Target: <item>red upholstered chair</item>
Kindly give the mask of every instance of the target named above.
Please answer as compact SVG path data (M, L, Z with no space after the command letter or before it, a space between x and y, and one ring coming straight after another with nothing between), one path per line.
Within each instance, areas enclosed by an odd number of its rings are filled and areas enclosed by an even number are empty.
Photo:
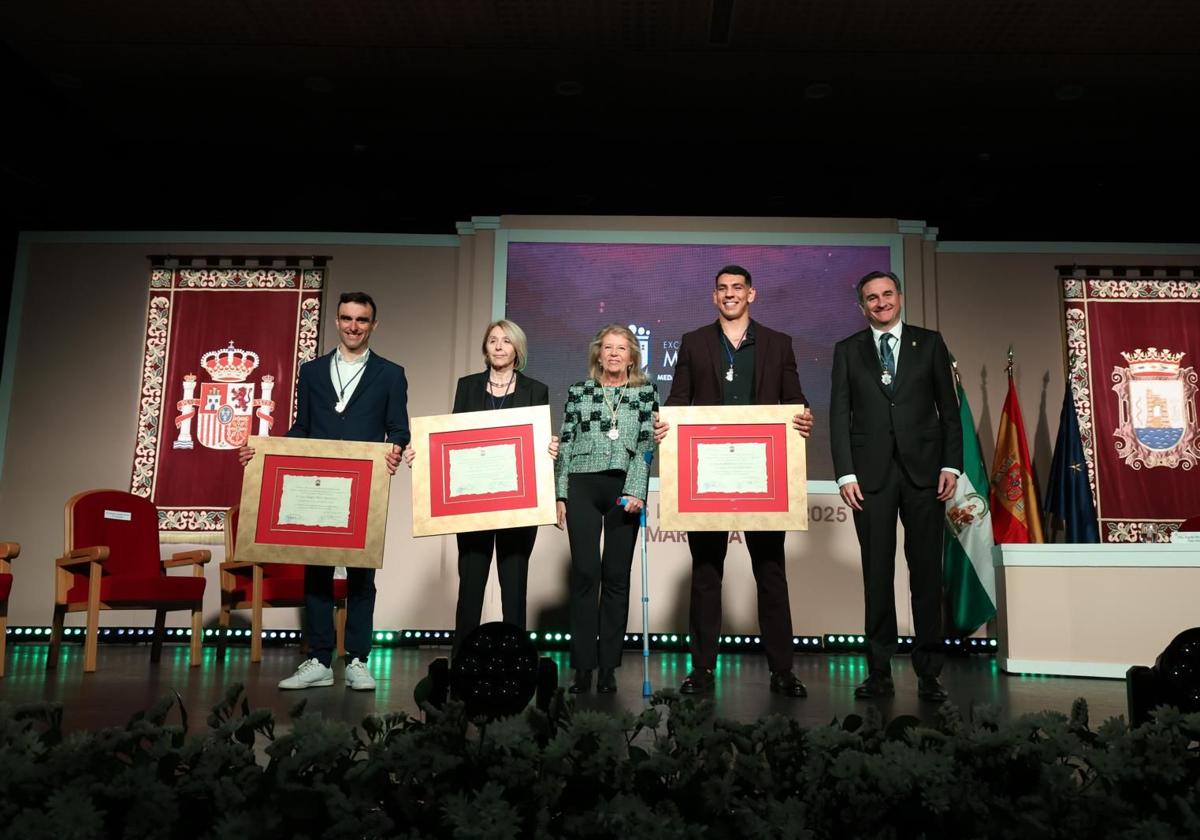
M1193 532L1200 531L1200 516L1194 516L1182 522L1179 528L1180 531L1189 532Z
M304 607L304 566L295 564L242 562L236 559L236 538L239 508L233 506L226 515L225 536L225 561L220 564L222 598L219 622L218 656L223 655L230 621L231 610L251 609L251 662L260 662L262 658L262 611L264 607ZM347 585L344 579L334 580L335 621L338 656L344 655Z
M205 582L203 566L211 557L209 550L192 550L173 554L170 559L161 559L156 506L145 498L119 490L90 490L72 497L65 505L65 554L56 561L56 594L47 669L58 667L65 613L87 611L84 663L84 672L93 672L96 668L99 611L103 609L150 609L156 612L150 661L160 661L167 610L189 610L191 614L191 667L201 665L202 623L202 604ZM193 576L168 576L167 568L192 566Z
M20 544L8 542L0 542L0 677L4 677L6 658L7 608L11 590L13 578L9 561L20 554Z

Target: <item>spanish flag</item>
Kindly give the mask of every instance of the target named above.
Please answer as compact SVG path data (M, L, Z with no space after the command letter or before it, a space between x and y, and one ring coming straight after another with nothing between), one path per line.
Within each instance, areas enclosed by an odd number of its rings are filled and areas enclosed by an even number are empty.
M1009 363L1008 393L1000 420L997 440L990 480L991 516L995 543L1044 543L1041 513L1017 392Z

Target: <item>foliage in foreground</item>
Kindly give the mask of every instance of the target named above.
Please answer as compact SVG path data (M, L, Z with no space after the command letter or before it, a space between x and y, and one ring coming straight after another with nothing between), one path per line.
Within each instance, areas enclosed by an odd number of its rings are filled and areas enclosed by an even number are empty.
M1150 723L1132 730L1116 718L1091 731L1085 701L1077 700L1071 714L1041 713L1003 724L990 709L977 709L969 722L947 703L931 726L903 717L884 727L877 711L811 730L778 716L745 725L717 719L710 702L681 701L672 691L657 694L641 715L578 711L557 696L548 714L531 708L522 716L491 723L468 721L457 703L421 722L401 714L367 717L358 728L295 708L288 728L277 733L271 713L250 710L239 684L215 707L202 734L188 734L186 710L179 708L179 725L166 722L177 701L168 698L119 729L64 734L61 706L0 707L0 835L7 839L119 837L142 838L520 838L524 837L787 838L1159 838L1200 837L1200 717L1161 708Z

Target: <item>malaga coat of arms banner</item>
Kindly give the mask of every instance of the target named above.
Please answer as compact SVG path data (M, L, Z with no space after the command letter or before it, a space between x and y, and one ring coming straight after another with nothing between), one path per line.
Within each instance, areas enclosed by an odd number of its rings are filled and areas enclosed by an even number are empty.
M1193 277L1101 277L1076 274L1062 277L1067 333L1068 374L1079 422L1083 447L1103 541L1110 542L1166 542L1181 521L1200 512L1200 425L1197 407L1197 364L1200 359L1200 279Z
M225 509L238 502L243 474L235 452L252 435L283 435L294 417L295 382L299 366L317 354L324 266L308 268L153 267L151 276L135 451L131 482L132 492L150 499L158 506L161 531L193 535L223 530Z

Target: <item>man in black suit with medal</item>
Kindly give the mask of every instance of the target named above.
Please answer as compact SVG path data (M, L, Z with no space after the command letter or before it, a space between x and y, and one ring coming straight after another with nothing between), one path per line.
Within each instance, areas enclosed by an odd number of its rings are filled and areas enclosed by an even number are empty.
M712 298L719 314L716 322L683 335L666 406L804 404L804 411L793 416L793 427L806 439L811 432L813 416L801 389L791 337L752 320L749 310L757 295L748 270L732 264L718 271ZM769 691L791 697L806 697L807 689L792 671L793 650L791 609L785 568L784 531L745 532L745 537L756 584L761 635L771 674ZM691 671L679 689L683 694L704 694L713 691L721 622L723 569L728 545L728 532L722 531L687 532L692 561L690 596ZM663 440L670 425L660 420L655 425L655 442Z
M962 467L962 433L949 353L940 333L901 322L903 299L896 274L875 270L857 283L858 301L870 327L836 344L833 358L830 426L834 466L841 496L852 509L862 557L869 673L855 693L858 698L881 698L895 694L889 663L898 646L894 589L897 515L903 524L916 638L912 656L920 698L938 703L948 696L939 679L944 657L941 617L943 504L953 496Z
M331 352L301 366L297 384L298 407L296 419L286 436L292 437L392 443L386 458L389 473L394 474L410 436L407 411L407 382L403 368L370 351L369 340L378 323L375 302L362 291L342 293L337 310L338 346ZM305 627L309 656L293 675L278 683L283 690L333 685L332 656L335 643L333 584L334 567L310 565L305 567ZM346 660L345 679L348 688L366 691L375 689L375 681L366 666L372 638L375 597L374 568L347 568ZM239 449L239 459L244 466L255 454L249 446Z

